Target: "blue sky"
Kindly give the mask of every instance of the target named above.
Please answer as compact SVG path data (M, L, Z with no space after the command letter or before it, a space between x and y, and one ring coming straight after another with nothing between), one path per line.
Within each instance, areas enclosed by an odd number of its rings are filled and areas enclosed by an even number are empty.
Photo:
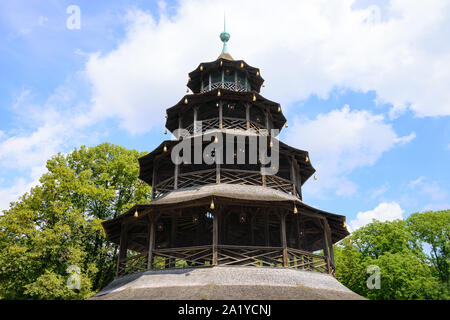
M164 139L164 111L185 95L187 75L201 62L215 60L221 51L220 36L224 9L227 14L227 28L231 35L229 49L232 56L259 68L267 84L261 93L268 99L280 102L289 124L280 137L283 141L310 152L311 160L317 171L318 181L310 180L304 185L304 201L321 209L346 215L352 229L357 228L375 218L386 220L406 217L413 212L450 208L450 125L450 6L448 1L352 1L285 1L281 4L268 1L128 1L0 1L0 150L0 210L7 209L9 203L31 188L45 170L45 160L59 152L66 153L84 144L91 146L105 141L149 152ZM68 5L77 5L81 11L80 29L70 30L65 23L70 15L66 12Z

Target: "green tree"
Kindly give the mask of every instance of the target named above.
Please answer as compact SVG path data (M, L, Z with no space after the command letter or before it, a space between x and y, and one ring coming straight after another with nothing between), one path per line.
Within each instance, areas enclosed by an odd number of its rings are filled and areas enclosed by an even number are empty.
M58 154L47 162L47 172L40 179L40 184L24 195L0 216L0 297L11 299L80 299L88 297L112 280L116 264L117 246L107 242L101 224L103 220L113 218L121 214L135 204L149 201L152 188L138 181L138 158L144 154L106 143L91 148L82 147L67 155ZM70 266L79 266L81 284L80 289L69 289L66 284L69 275L66 269Z
M438 212L429 211L422 213L413 213L407 220L407 224L413 236L421 242L429 245L431 249L429 254L427 256L429 260L434 266L438 276L442 282L446 284L447 290L449 285L450 275L449 261L450 259L450 210L446 210L444 211L436 211Z
M398 220L390 222L375 221L357 230L335 246L335 253L336 275L339 280L350 289L363 296L372 299L432 299L445 298L446 296L441 294L441 284L438 278L433 273L434 268L428 261L416 233L411 232L411 222L407 224L406 220ZM380 289L368 289L367 280L371 274L367 274L367 268L374 265L380 269L381 283Z

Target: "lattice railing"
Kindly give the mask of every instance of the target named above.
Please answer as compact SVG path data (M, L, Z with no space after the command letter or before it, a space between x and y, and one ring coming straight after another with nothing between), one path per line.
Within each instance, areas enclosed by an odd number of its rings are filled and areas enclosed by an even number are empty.
M216 169L212 169L208 170L204 170L191 173L180 174L178 178L178 188L186 188L190 187L203 185L214 184L216 183Z
M334 269L330 265L327 257L292 248L249 246L225 245L218 245L216 250L217 258L217 265L230 266L282 267L290 268L294 269L334 274ZM175 248L153 249L153 259L151 265L151 269L175 269L212 266L214 253L212 244L201 246ZM118 276L145 271L147 270L147 253L142 253L121 261L118 271ZM286 251L287 257L285 266L283 252Z
M233 82L214 82L216 83L212 83L210 87L208 86L202 87L204 88L200 91L203 93L204 92L211 91L217 89L224 89L228 90L241 92L245 92L249 91L246 86L239 83Z
M246 119L227 117L222 117L222 129L231 129L247 131L247 123ZM220 127L220 123L219 118L210 118L212 119L201 120L201 129L198 124L195 134L201 133L207 130L212 129L217 129ZM261 130L265 128L256 122L250 121L250 129L253 133L258 134L264 134ZM194 124L192 123L185 128L186 132L181 137L186 137L190 136L194 134Z
M219 246L218 251L218 265L229 265L252 266L283 267L283 252L282 248L274 247L251 247L229 246Z
M220 174L220 182L223 183L235 184L250 185L261 185L262 183L261 179L261 175L259 171L250 171L231 169L221 169Z
M316 271L328 273L329 268L330 268L328 259L325 257L320 255L316 255L308 252L292 248L287 248L288 260L288 267L292 268L312 271Z
M154 196L155 199L158 198L171 191L174 189L174 178L172 177L165 180L158 184L157 184Z
M141 253L127 258L119 263L118 271L117 272L118 276L121 276L134 273L141 272L147 270L147 253Z
M282 191L286 193L293 194L294 190L293 189L293 183L290 181L286 179L279 177L275 175L266 175L265 178L266 182L266 186L275 189Z
M248 185L253 185L262 186L262 177L259 171L255 171L232 169L226 169L222 168L219 170L220 174L220 183ZM217 183L217 173L216 169L208 169L199 171L180 174L178 177L178 189L205 185ZM294 190L292 182L288 180L275 175L265 175L266 186L289 194L293 194ZM173 190L174 190L174 178L172 177L157 184L155 188L155 199L160 197Z

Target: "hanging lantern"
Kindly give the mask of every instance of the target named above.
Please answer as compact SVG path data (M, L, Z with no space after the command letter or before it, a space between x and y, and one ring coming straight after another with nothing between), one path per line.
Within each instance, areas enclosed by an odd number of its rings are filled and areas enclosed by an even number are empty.
M215 207L213 199L212 198L210 205L210 209L213 210L215 209Z
M186 89L186 93L189 93L189 89Z
M315 174L314 176L314 180L317 180L317 176Z
M134 214L134 217L137 218L138 218L139 214L138 216L138 211L137 208Z
M245 63L241 62L240 67L243 68L244 68L244 64Z
M167 135L167 130L165 130L164 134Z
M271 149L273 147L273 143L271 139L269 146L270 146Z
M245 223L246 221L246 214L243 212L241 212L239 216L239 219L240 223Z
M192 81L191 80L191 77L188 77L188 82Z
M259 76L260 75L259 71L257 71L256 76Z
M256 95L253 95L253 99L252 99L255 103L256 99Z
M162 231L164 230L164 227L162 223L159 223L157 226L157 230L161 232Z
M346 228L346 222L344 220L343 227Z
M167 115L166 113L165 118L168 119L168 114Z
M298 210L296 206L294 204L294 208L293 213L296 214L298 213Z
M192 221L193 223L197 223L198 222L198 218L199 218L198 214L194 214L193 217Z
M278 106L278 112L281 112L281 106Z
M200 67L200 71L203 71L203 66L201 65Z
M215 136L214 142L217 143L219 142L218 138L219 137Z
M165 152L167 152L167 148L165 144L163 150Z
M285 127L286 128L288 128L288 124L286 122Z
M223 65L223 61L221 59L220 64L221 68Z
M310 157L306 156L305 160L308 164L309 160L309 158Z
M189 99L185 98L184 103L187 104L188 104L188 100Z
M265 87L265 84L263 82L262 87Z
M218 89L217 96L219 96L220 98L221 94L220 89L219 91Z

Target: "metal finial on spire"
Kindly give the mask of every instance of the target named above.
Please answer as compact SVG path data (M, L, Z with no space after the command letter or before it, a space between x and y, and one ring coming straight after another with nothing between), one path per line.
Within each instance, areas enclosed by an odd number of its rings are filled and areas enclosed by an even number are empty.
M224 14L224 31L220 34L220 38L223 43L223 48L222 53L228 53L227 44L230 38L230 34L226 32L226 25L225 12Z

